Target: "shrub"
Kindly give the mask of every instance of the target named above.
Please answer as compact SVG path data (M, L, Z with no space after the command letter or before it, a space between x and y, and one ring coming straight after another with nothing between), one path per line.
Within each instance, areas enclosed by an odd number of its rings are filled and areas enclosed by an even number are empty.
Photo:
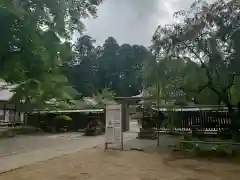
M60 116L56 116L56 120L70 121L72 121L72 118L70 116L64 115L58 115Z

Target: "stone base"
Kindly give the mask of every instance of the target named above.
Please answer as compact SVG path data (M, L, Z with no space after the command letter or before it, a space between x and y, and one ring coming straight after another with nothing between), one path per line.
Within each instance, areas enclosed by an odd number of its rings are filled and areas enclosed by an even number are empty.
M139 134L138 132L138 137L136 138L141 139L157 139L157 134L155 130L153 129L145 129L141 128Z

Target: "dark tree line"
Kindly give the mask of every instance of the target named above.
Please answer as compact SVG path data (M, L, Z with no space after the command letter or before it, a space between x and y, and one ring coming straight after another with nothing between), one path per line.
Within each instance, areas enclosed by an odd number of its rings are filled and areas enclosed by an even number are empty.
M145 60L152 56L151 52L143 46L137 45L132 46L128 44L119 45L116 40L112 37L107 38L105 42L102 46L96 46L94 40L89 36L85 35L78 39L74 47L74 56L72 61L65 66L65 71L69 80L70 84L83 96L89 96L102 90L106 88L110 89L115 92L117 96L131 96L139 94L142 88L142 77L140 71Z

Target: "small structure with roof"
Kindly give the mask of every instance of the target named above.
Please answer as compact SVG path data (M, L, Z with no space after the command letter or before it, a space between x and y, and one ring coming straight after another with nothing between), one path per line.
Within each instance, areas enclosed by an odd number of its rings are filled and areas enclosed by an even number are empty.
M10 103L10 101L14 94L13 90L15 89L17 85L11 85L7 84L4 80L0 79L0 126L7 125L9 125L20 124L24 122L24 113L17 110L17 106L14 104Z
M97 120L101 122L103 124L105 124L105 109L98 109L93 108L89 109L71 109L51 110L35 110L30 113L27 114L27 124L35 127L40 128L44 131L50 131L54 126L56 129L56 131L61 131L61 129L72 131L84 130L88 125L91 121ZM58 116L60 116L63 115L70 117L72 119L71 123L68 123L68 127L67 127L63 124L60 123L56 124L55 119Z

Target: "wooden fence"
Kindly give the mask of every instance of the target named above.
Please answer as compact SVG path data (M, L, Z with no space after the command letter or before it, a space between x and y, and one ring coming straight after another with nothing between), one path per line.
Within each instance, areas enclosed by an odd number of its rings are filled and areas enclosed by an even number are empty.
M184 111L180 112L174 112L168 113L170 112L165 112L165 118L164 120L168 119L172 119L174 121L172 122L168 121L168 123L172 123L171 125L173 130L184 131L191 131L194 129L202 130L203 131L214 132L229 131L232 125L231 122L231 118L228 112L214 111ZM166 129L166 124L165 122L164 124L162 120L159 121L162 121L160 129ZM156 117L153 119L157 119Z
M208 112L203 111L199 111L197 112L182 112L181 127L182 128L187 129L191 129L196 128L200 129L204 131L221 131L226 130L231 128L231 117L230 117L228 112L212 112L208 111Z

